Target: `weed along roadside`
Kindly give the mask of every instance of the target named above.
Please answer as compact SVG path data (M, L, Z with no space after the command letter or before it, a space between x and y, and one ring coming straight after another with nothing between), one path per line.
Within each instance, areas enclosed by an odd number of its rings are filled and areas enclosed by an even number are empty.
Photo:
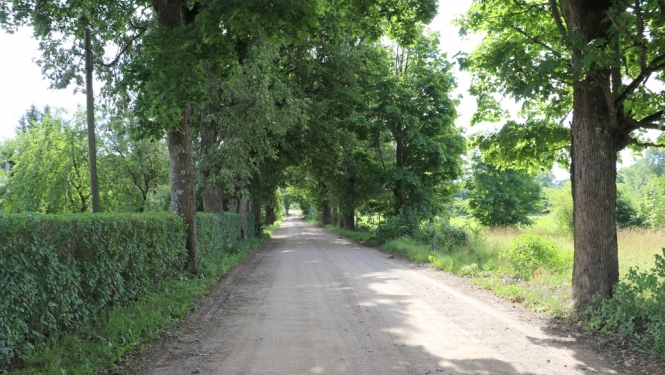
M173 324L194 308L201 297L207 294L215 283L268 239L273 228L279 226L279 222L260 233L255 233L247 240L241 240L239 214L225 213L223 224L215 214L198 214L199 256L200 270L195 276L184 272L185 251L183 222L177 215L170 213L151 214L51 215L0 215L0 241L1 245L0 270L0 336L0 373L7 371L12 374L65 374L111 372L121 372L125 360L135 353L145 350L153 340L172 335Z
M573 323L581 324L587 331L604 333L606 338L618 345L625 345L656 358L665 358L665 322L662 315L665 310L665 249L661 249L662 255L654 253L655 249L643 248L641 256L627 249L620 249L624 272L613 297L600 303L597 308L588 310L585 316L574 316L571 288L573 253L566 245L569 239L548 233L538 224L529 229L508 228L489 229L467 224L464 230L451 226L445 222L424 224L410 236L405 235L395 238L386 237L379 226L366 225L361 219L359 227L364 230L353 232L314 220L309 221L314 224L361 242L374 246L417 263L429 263L441 270L469 278L472 283L492 291L499 296L528 306L534 310ZM652 237L662 235L651 230L629 229L619 231L619 243L624 245L629 242L646 244L657 243Z

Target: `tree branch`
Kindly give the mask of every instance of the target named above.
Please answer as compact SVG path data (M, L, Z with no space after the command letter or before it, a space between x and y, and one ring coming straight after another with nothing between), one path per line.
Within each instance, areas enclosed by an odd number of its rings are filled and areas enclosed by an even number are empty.
M665 128L659 123L655 123L655 121L661 120L665 111L661 110L638 121L631 118L626 118L622 119L624 123L628 125L628 131L631 132L638 129L647 129L665 131Z
M114 66L133 44L136 40L142 36L147 30L147 28L143 28L129 40L123 48L110 63L107 63L101 62L101 65L105 67L110 67Z
M551 10L551 14L554 20L558 30L565 42L567 46L570 46L570 43L567 37L568 35L566 28L563 23L562 17L560 12L558 6L557 0L549 0Z
M550 51L556 55L557 57L561 57L560 53L548 45L540 41L527 33L521 29L514 25L510 26L518 32L534 43L539 45Z
M639 75L629 84L626 88L615 100L615 106L618 107L626 100L628 96L634 92L640 84L647 80L653 72L665 69L665 53L652 61L647 67L643 68Z
M648 147L665 148L665 144L659 144L651 142L641 142L635 138L634 137L630 137L628 141L628 144L633 145L644 147Z

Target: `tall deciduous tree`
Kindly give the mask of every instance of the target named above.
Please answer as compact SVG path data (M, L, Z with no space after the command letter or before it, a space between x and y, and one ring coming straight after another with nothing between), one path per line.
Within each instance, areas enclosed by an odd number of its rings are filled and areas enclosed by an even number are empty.
M251 2L236 0L185 1L179 0L124 0L111 2L95 0L56 2L39 0L13 0L1 3L0 21L6 30L24 24L32 25L44 51L41 66L57 87L65 87L73 80L82 85L82 35L85 27L95 30L95 56L104 56L105 47L110 47L119 53L113 59L96 63L101 78L108 82L106 93L117 94L120 85L145 126L154 135L166 131L171 163L171 189L172 209L184 216L187 227L188 268L194 272L197 267L195 177L191 122L192 114L199 105L209 102L210 73L223 78L226 74L205 71L204 63L211 63L224 71L227 61L238 61L232 38L250 39L264 36L276 40L302 40L313 34L323 33L322 23L332 20L343 20L334 26L355 31L376 38L387 32L406 40L415 33L418 22L430 22L436 13L436 0L389 0L378 2L368 0L335 2L323 0L308 1L266 0Z
M533 224L527 215L538 211L541 195L541 188L534 180L534 178L524 171L511 169L502 170L491 164L476 160L472 168L472 174L471 179L467 181L469 200L468 204L473 216L483 225L493 227L501 226L528 225Z
M3 198L3 210L10 212L73 213L87 212L90 207L89 176L87 172L87 150L85 142L85 119L79 114L78 121L69 121L63 117L63 111L40 113L39 122L32 120L25 130L17 132L17 137L9 141L5 147L12 150L12 165Z
M570 145L571 179L573 183L575 261L573 275L573 293L578 311L582 312L592 305L592 295L610 296L619 276L615 219L617 152L628 146L649 146L639 133L645 129L661 129L665 96L651 84L656 80L663 81L665 36L665 8L661 0L618 1L610 0L587 1L575 0L524 1L502 0L475 0L469 12L461 22L462 32L477 31L485 33L483 41L465 64L474 74L473 92L478 96L479 108L476 120L496 120L503 114L496 95L511 96L523 102L526 120L503 131L520 136L513 141L504 138L490 137L495 141L504 142L502 156L510 162L519 162L517 155L532 155L541 161L554 160L555 154L548 151ZM571 111L570 138L567 143L563 125Z
M377 71L386 77L378 82L376 114L371 126L379 141L377 151L381 152L382 142L393 144L391 155L382 155L384 166L383 177L393 193L393 214L397 215L405 208L414 209L427 217L437 214L440 209L441 200L451 193L452 181L461 175L461 156L465 150L465 142L459 130L454 125L457 101L450 96L455 83L449 64L438 48L438 34L428 34L420 37L412 47L395 46L389 56L388 72Z
M209 101L210 73L204 69L203 63L214 63L223 71L227 61L237 61L233 38L264 38L282 40L301 40L312 34L330 32L321 26L329 19L345 20L342 24L355 34L379 38L385 31L406 40L415 33L417 22L430 22L436 13L436 0L409 1L405 0L332 2L323 0L295 2L288 0L266 0L249 2L237 0L184 1L178 0L123 0L110 2L97 0L56 2L41 0L12 0L2 4L0 21L6 30L26 23L32 25L44 51L41 62L45 74L51 77L55 87L66 87L73 79L82 86L82 36L85 28L90 27L94 30L96 56L104 56L105 46L119 52L113 59L97 62L99 76L108 82L106 93L117 94L118 82L122 82L129 101L152 134L159 134L166 130L171 166L171 189L172 209L183 215L187 229L188 268L195 273L197 266L195 178L191 120L194 110Z

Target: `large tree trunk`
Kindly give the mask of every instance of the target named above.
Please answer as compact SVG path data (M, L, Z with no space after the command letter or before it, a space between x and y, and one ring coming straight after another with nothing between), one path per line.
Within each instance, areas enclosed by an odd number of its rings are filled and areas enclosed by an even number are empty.
M202 160L199 162L201 167L203 208L205 212L218 214L222 223L224 218L223 195L223 190L222 183L215 178L214 173L217 168L217 163L213 162L218 143L217 123L210 117L218 111L218 102L216 92L216 86L217 77L212 74L208 73L211 82L208 88L208 93L212 99L204 107L201 111L201 148ZM210 72L209 64L204 62L204 71Z
M265 216L266 225L271 225L275 223L276 219L275 213L273 205L267 205L265 208L266 213Z
M171 196L171 210L183 216L186 226L186 246L188 254L187 269L194 273L198 271L197 258L196 211L196 201L195 188L196 182L194 156L192 141L190 117L191 111L190 105L186 105L182 111L183 117L178 127L167 129L167 140L170 160ZM153 0L152 4L156 14L159 26L172 30L182 25L184 20L182 2L174 0Z
M261 204L257 200L253 200L250 205L252 214L254 215L254 224L255 228L261 228L261 217L262 209Z
M573 294L578 312L583 312L592 305L592 296L598 292L603 298L611 296L613 287L618 281L618 250L616 226L616 143L606 124L611 123L602 91L597 86L580 84L574 88L574 113L571 131L572 139L572 173L574 212L574 245Z
M229 212L235 213L239 213L239 201L237 197L233 196L231 196L228 201Z
M341 220L340 221L337 205L333 202L331 202L331 222L333 226L340 226Z
M190 117L190 110L188 106L183 112L183 117L178 130L167 130L167 139L170 162L170 174L171 184L170 188L171 198L171 210L183 216L184 221L187 226L186 235L186 246L188 254L187 265L188 270L193 273L198 272L197 256L196 213L196 201L195 186L196 182L194 157L192 141Z
M343 216L343 229L351 231L355 231L355 221L354 223L355 215L352 213L345 213Z
M402 179L397 179L393 188L393 193L395 201L394 204L394 215L396 216L400 214L400 212L404 205L405 201L405 197L403 183ZM396 168L400 170L404 168L404 150L405 146L402 140L402 136L400 134L400 139L396 139L396 153L395 164Z
M618 251L616 225L616 154L619 149L619 133L617 116L609 91L610 73L608 68L593 66L585 79L575 83L573 87L573 120L571 128L572 156L571 178L573 185L574 215L574 245L573 294L577 312L582 313L592 304L592 297L597 293L604 298L612 295L614 285L618 282ZM585 44L602 38L609 40L610 25L607 15L612 0L585 1L573 0L561 0L562 12L569 30L580 33ZM573 65L579 66L582 54L577 50L573 57Z
M247 201L244 197L239 200L239 215L240 213L242 239L246 241L249 237L248 231L247 208Z
M219 182L213 182L209 185L205 185L202 192L203 198L203 208L204 212L211 213L215 213L219 215L221 221L223 222L224 218L223 191L222 184Z
M331 224L332 222L331 202L328 198L323 201L323 214L322 218L324 224Z

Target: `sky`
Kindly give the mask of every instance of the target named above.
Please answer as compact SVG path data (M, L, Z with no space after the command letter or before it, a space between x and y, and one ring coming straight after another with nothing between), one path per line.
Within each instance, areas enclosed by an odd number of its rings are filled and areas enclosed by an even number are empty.
M14 34L6 34L0 30L0 50L4 52L0 58L0 141L13 137L19 119L32 104L40 108L46 105L63 108L73 113L79 105L85 108L85 97L82 93L74 94L74 88L55 90L48 89L50 84L42 75L41 70L35 61L40 55L37 41L32 38L32 30L26 26ZM471 0L461 0L451 1L441 0L438 15L430 25L430 29L440 32L441 38L440 49L447 54L450 60L458 51L471 52L480 38L465 40L460 37L457 28L450 23L453 19L467 11L471 4ZM458 109L459 117L456 121L457 125L466 129L467 134L475 133L482 129L475 128L469 129L470 120L476 108L475 99L467 94L470 83L469 73L456 71L458 86L454 94L462 96ZM566 178L566 171L556 171L557 178ZM514 107L515 103L505 103ZM95 87L95 92L100 88Z
M42 76L41 70L35 61L40 55L38 42L32 38L32 28L24 27L14 34L6 34L0 30L0 50L9 53L3 53L0 59L0 141L14 136L14 131L19 119L32 104L40 108L46 105L64 108L71 112L75 111L78 105L85 107L85 96L80 93L75 95L72 87L60 90L49 90L50 83ZM459 37L457 28L451 25L451 21L458 15L464 13L470 6L472 0L458 0L454 2L448 1L440 1L439 14L432 23L430 28L441 33L441 49L451 58L460 50L470 52L476 44L468 41L464 41ZM475 101L466 94L471 79L467 73L458 73L458 88L455 94L465 95L458 110L461 113L456 125L467 126L475 109Z

